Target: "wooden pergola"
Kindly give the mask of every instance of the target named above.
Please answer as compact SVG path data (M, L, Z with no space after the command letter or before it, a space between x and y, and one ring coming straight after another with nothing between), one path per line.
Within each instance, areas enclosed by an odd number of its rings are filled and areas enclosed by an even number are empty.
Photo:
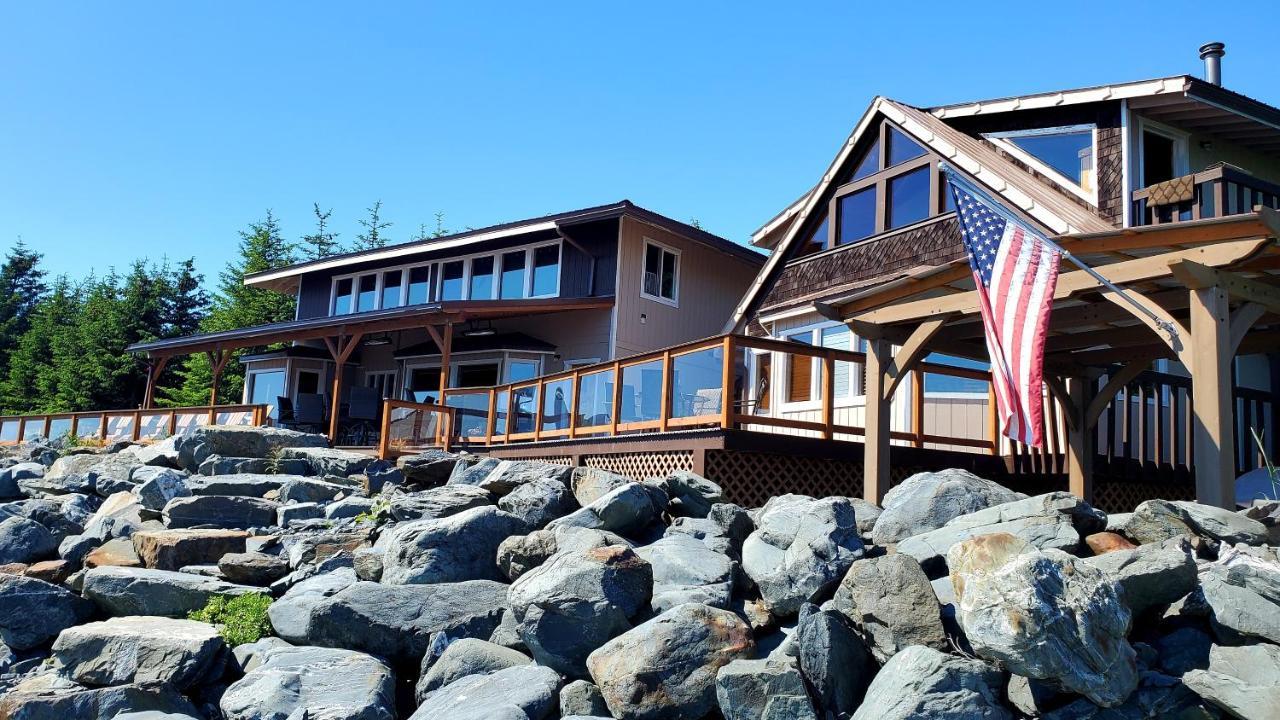
M1057 285L1045 355L1045 382L1049 395L1060 404L1067 428L1066 463L1070 491L1087 499L1091 498L1097 422L1117 391L1162 357L1179 361L1191 375L1192 439L1198 501L1234 509L1235 439L1232 360L1235 356L1280 350L1280 266L1280 213L1258 206L1253 212L1228 217L1056 238L1063 248L1084 261L1174 330L1173 334L1087 273L1064 262ZM816 306L824 316L843 321L868 341L866 371L865 498L879 504L889 488L890 400L898 385L930 351L983 361L988 360L972 274L964 259L921 271L913 279ZM1094 391L1104 374L1107 382Z

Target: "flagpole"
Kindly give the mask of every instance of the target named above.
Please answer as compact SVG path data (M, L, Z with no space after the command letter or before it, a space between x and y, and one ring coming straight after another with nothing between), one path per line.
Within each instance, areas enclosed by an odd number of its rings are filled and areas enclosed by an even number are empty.
M1175 326L1157 315L1147 307L1134 299L1131 295L1048 237L1041 236L1041 240L1079 268L1084 271L1109 290L1118 295L1140 312L1151 319L1156 325L1169 334L1171 338L1177 339L1179 334ZM990 205L993 212L1008 214L1003 205L962 177L958 173L949 163L941 162L940 168L951 182L962 187L967 191L985 201Z

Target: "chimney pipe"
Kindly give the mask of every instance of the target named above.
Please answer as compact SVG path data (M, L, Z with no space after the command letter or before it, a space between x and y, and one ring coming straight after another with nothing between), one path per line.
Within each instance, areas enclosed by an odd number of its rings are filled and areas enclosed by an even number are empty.
M1221 86L1221 59L1225 54L1225 45L1221 42L1210 42L1201 46L1199 50L1200 57L1204 63L1204 78L1208 83Z

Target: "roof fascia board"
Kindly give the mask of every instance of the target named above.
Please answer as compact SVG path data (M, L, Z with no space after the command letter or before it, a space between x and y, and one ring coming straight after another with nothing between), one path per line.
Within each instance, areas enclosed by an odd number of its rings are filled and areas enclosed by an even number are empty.
M1112 85L1105 85L1048 93L1044 93L934 107L928 110L933 116L944 119L992 114L1021 110L1035 109L1185 92L1190 85L1190 78L1184 75Z

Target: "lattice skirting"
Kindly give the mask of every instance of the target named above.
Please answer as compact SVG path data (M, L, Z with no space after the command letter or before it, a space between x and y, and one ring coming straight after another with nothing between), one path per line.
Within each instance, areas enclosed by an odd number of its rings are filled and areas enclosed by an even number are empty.
M858 461L718 450L708 450L706 455L704 476L720 485L724 491L726 500L748 508L762 507L771 496L791 493L819 497L839 495L860 497L862 493L862 463Z
M1112 481L1095 477L1093 505L1108 513L1131 512L1142 502L1152 499L1177 500L1195 500L1195 486L1193 481L1171 482L1167 481L1159 482Z
M655 477L661 477L678 470L691 471L693 467L693 451L667 451L665 452L644 452L590 455L583 456L582 461L583 466L601 469L639 480Z

